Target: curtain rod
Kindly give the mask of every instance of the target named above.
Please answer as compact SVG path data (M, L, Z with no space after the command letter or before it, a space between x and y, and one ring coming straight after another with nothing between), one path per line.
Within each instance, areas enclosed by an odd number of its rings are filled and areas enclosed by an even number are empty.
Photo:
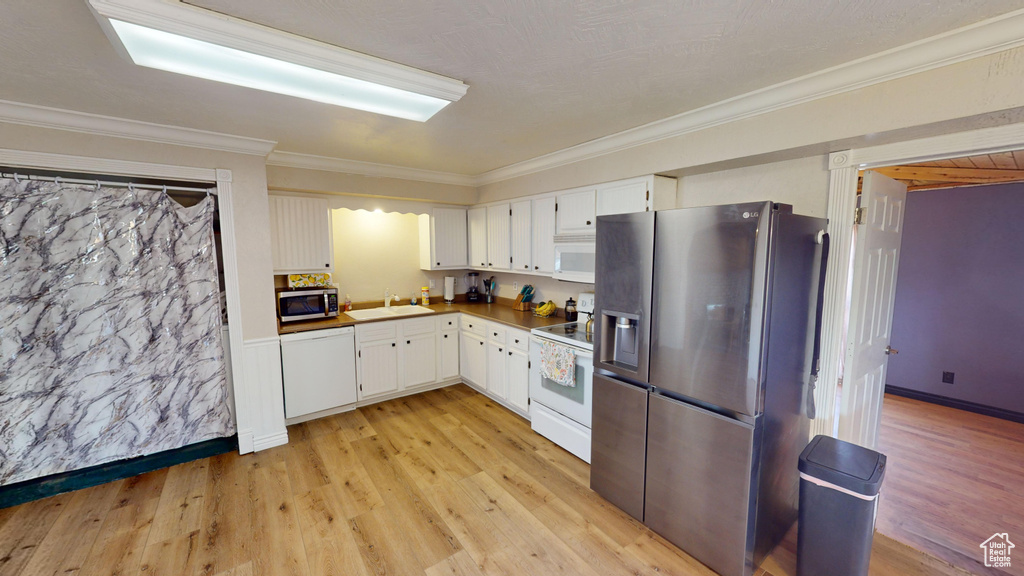
M199 188L176 186L148 184L138 184L130 182L117 182L98 180L92 180L57 177L30 175L16 173L0 173L0 176L18 181L22 179L36 181L62 182L64 183L93 185L97 187L102 186L147 189L169 191L194 192L204 193L208 195L217 195L216 190L211 188Z

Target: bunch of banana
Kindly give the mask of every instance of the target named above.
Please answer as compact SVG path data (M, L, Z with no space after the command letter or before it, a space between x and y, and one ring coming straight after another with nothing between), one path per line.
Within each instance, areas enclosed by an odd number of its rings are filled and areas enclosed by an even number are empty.
M547 317L551 316L557 311L557 305L553 301L549 301L537 307L534 311L534 315L541 317Z

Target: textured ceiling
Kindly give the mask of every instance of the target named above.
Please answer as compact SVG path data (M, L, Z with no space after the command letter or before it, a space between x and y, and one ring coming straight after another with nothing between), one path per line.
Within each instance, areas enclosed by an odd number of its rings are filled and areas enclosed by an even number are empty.
M191 4L462 80L470 86L467 95L424 124L390 118L137 67L118 57L82 0L4 0L0 39L0 99L273 140L280 150L473 175L548 153L1018 9L1021 0L852 0L844 2L815 0L578 0L569 2L545 0L326 1L322 0L189 0Z

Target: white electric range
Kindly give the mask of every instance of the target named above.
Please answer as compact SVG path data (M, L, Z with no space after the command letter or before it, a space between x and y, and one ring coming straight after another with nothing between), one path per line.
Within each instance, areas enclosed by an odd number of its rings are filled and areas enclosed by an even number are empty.
M530 412L532 429L588 463L590 462L593 370L593 335L587 335L585 329L588 314L594 311L594 293L580 293L577 306L580 321L531 329L530 364ZM564 346L575 355L575 387L563 386L543 376L542 372L541 351L546 342Z

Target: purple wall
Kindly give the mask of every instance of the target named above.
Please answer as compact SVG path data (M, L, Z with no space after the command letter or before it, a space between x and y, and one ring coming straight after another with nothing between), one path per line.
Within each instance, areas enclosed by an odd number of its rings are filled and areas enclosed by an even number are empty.
M1009 184L914 192L908 194L896 295L891 344L900 354L889 358L887 384L997 408L1024 413L1024 183ZM943 370L956 373L954 385L942 383Z

